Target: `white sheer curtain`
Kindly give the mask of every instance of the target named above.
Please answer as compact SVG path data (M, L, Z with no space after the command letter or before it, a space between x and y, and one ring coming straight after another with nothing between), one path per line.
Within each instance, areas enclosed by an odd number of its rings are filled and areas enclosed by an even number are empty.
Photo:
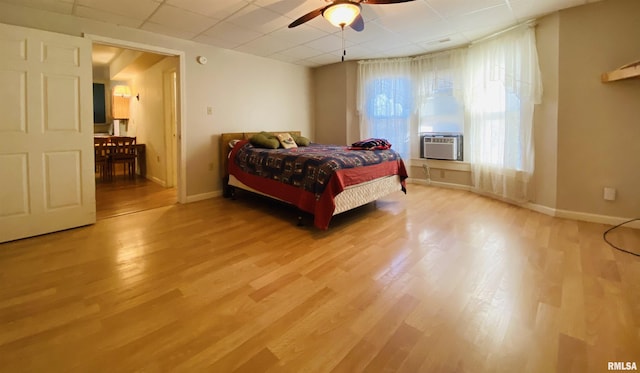
M455 49L448 51L425 55L417 57L413 60L413 73L415 85L415 95L418 111L422 107L422 103L433 97L437 96L443 88L443 82L447 83L452 82L452 95L461 102L463 102L464 89L464 66L467 53L467 49Z
M392 145L392 149L396 150L404 158L408 158L410 150L411 117L413 112L413 92L411 77L411 59L407 58L400 59L360 61L358 68L358 83L357 106L359 114L361 139L373 137L387 139Z
M542 89L536 49L535 31L531 26L523 25L489 40L472 45L469 50L466 62L465 95L465 104L468 116L467 134L469 141L467 158L471 165L474 187L477 192L491 194L505 199L522 202L530 199L529 182L534 169L534 156L532 126L534 105L541 101Z

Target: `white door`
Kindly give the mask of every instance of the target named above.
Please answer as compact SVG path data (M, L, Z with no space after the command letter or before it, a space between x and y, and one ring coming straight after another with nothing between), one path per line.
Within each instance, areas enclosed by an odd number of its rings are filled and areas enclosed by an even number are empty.
M0 141L0 242L32 236L94 223L95 219L95 190L93 141L91 42L81 38L8 25L0 24Z

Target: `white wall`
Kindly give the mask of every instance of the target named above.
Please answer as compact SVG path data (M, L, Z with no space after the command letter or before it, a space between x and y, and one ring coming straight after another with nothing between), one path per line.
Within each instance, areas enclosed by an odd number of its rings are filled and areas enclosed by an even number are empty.
M0 22L72 35L80 37L85 33L184 52L186 59L186 76L182 78L186 86L185 101L181 103L187 120L182 125L186 143L186 193L190 200L217 194L222 189L219 176L218 141L220 133L292 128L301 130L303 134L312 133L313 117L313 79L309 68L245 54L148 32L50 12L39 11L5 3L0 3ZM209 61L207 65L199 65L195 59L200 55L207 57ZM207 115L207 106L213 107L213 115Z
M314 69L315 93L315 142L344 145L360 140L357 107L357 70L358 66L356 61L345 61L319 67Z
M167 57L147 70L137 75L130 83L132 91L131 106L131 114L127 131L127 136L135 136L138 143L145 144L146 162L146 177L162 185L167 185L167 154L165 134L165 121L164 72L178 68L178 57ZM139 100L134 96L141 95Z
M600 215L632 218L640 216L640 78L608 83L600 82L601 74L640 58L640 0L606 0L561 11L559 24L558 125L558 178L557 209ZM604 201L603 188L607 186L617 188L618 194L616 201Z
M346 92L347 94L346 81L346 63L337 63L319 67L314 69L315 91L315 122L316 124L314 136L312 140L319 143L343 145L347 143L347 116L346 118L347 107Z

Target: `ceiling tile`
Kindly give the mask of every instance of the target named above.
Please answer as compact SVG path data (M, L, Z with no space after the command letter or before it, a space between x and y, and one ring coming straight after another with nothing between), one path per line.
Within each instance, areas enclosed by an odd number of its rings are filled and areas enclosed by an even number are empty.
M383 52L385 56L390 57L415 56L422 54L426 52L422 46L418 44L407 44L396 47L388 48Z
M436 13L425 3L421 1L415 1L413 2L390 5L385 5L384 9L385 13L380 15L376 20L376 22L384 27L394 28L400 25L411 25L416 26L433 22L440 21L441 17ZM381 7L380 5L375 8Z
M140 27L144 20L129 17L104 11L77 5L75 11L74 15L81 17L100 21L105 22L112 24L125 26L129 27L136 28Z
M324 53L330 53L336 51L342 50L342 38L337 35L326 35L326 36L312 41L306 44L308 46L318 50ZM354 44L345 39L345 45L348 47Z
M346 40L354 44L358 44L371 41L380 40L386 38L391 32L387 29L381 26L374 21L370 21L365 23L365 27L363 31L357 32L351 29L346 29L344 35Z
M294 47L296 44L289 42L276 38L272 37L268 35L263 36L244 44L240 45L235 49L247 53L252 53L261 56L268 56L275 53Z
M77 5L79 5L95 9L100 10L134 19L146 20L160 5L159 3L152 0L137 0L133 1L129 0L111 0L107 1L101 0L77 0Z
M206 30L219 22L219 19L215 19L168 5L162 5L148 20L148 21L165 26L170 29L189 33L198 34Z
M316 56L322 52L318 50L304 45L298 45L298 46L284 50L278 53L282 55L294 58L296 60L307 59Z
M220 39L214 36L210 36L201 34L192 38L191 40L205 44L214 46L226 49L234 49L240 45L245 43L240 43L228 40Z
M280 14L274 12L254 5L249 5L227 19L226 20L240 27L265 34L272 32L280 28L287 26L290 22L289 18L284 17Z
M73 0L5 0L4 2L27 7L65 14L72 14L73 4Z
M162 25L154 22L145 22L141 27L143 30L165 35L179 38L187 40L191 40L193 38L198 35L198 33L175 29L170 28L166 25Z
M331 64L341 62L341 58L339 56L331 54L322 54L320 55L310 58L302 61L312 62L311 63L317 66L319 66Z
M346 54L345 59L349 60L360 59L364 59L380 57L379 52L366 47L362 45L354 45L346 48Z
M269 34L274 37L289 41L296 44L302 44L318 39L327 35L327 33L316 28L304 24L297 27L293 28L284 27L273 32Z
M392 49L397 49L408 45L411 43L401 40L396 41L398 42L393 43L388 41L381 43L377 41L373 41L360 44L358 46L372 51L371 55L379 55L380 57L384 57L389 56L388 51Z
M505 0L430 0L425 0L428 5L439 14L445 18L457 16L485 9L500 5L506 6Z
M270 55L269 54L269 58L275 59L281 61L291 63L295 63L302 60L296 57L287 55L280 53L275 53Z
M264 34L246 29L226 21L223 21L203 32L203 35L216 38L236 45L241 45L258 38Z
M248 5L249 1L241 0L226 0L222 1L218 0L217 1L207 0L167 0L166 4L180 8L209 17L220 19L224 19Z
M420 45L428 52L440 50L453 48L468 44L471 40L464 35L459 33L443 35L436 38L418 43Z
M463 32L476 29L477 30L491 29L495 31L508 27L517 23L516 19L507 5L500 5L494 7L458 16L452 17L447 20L451 25L453 29L459 32Z
M389 28L393 30L398 36L405 39L410 42L421 42L427 40L432 40L451 33L455 32L455 30L450 22L438 19L424 22L406 23L398 23Z
M102 66L110 64L123 50L122 48L105 45L97 44L93 44L92 49L92 61L94 65L102 65Z
M317 1L309 3L306 3L302 0L255 0L253 4L274 12L291 18L292 20L297 18L308 12L324 5L324 3Z

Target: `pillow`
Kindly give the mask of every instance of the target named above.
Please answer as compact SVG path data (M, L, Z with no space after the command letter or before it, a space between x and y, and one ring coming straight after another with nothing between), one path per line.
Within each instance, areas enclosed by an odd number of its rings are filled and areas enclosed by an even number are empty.
M297 145L292 136L288 133L278 133L277 138L282 146L283 148L288 149L293 148L297 148Z
M279 148L280 144L277 138L270 138L266 137L263 133L259 133L252 136L249 141L253 146L261 148L275 149Z
M383 150L390 149L391 145L386 139L376 138L367 138L369 139L359 141L352 144L348 149L357 150Z
M230 140L228 144L229 148L233 149L236 144L242 140L236 139Z
M292 135L293 138L297 146L309 146L310 142L311 143L309 139L305 137Z
M270 132L262 131L261 130L260 134L263 135L268 138L276 138L276 135Z
M276 134L270 132L262 131L259 133L264 136L268 139L270 140L274 140L278 142L278 147L280 147L279 139L277 138Z

